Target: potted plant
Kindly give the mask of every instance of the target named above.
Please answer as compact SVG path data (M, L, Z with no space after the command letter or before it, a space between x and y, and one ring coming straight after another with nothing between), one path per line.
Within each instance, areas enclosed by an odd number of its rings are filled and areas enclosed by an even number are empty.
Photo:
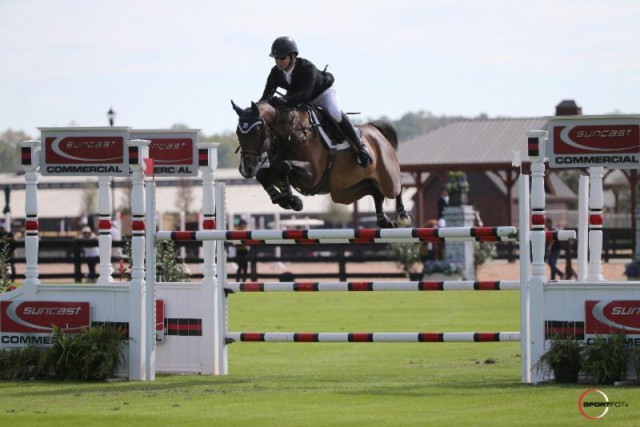
M636 260L626 264L625 267L624 273L627 277L627 280L633 281L637 281L640 280L640 261Z
M420 258L418 245L415 243L391 243L389 246L389 258L396 262L402 269L404 273L408 276L410 280L420 280L421 274L418 270Z
M466 175L463 171L454 171L448 173L448 181L446 187L450 197L449 205L452 206L468 205L468 200L469 184Z
M444 260L428 260L423 264L422 279L425 280L430 280L434 281L441 280L460 280L463 276L463 271L461 265Z
M582 343L571 336L557 334L551 337L549 349L540 357L535 366L538 371L542 371L547 374L552 372L557 383L577 383L579 373L582 367Z
M583 367L584 371L593 382L599 384L611 384L625 379L631 354L631 350L626 345L624 332L613 332L607 337L597 336L594 340L593 344L586 347L584 351L583 360Z

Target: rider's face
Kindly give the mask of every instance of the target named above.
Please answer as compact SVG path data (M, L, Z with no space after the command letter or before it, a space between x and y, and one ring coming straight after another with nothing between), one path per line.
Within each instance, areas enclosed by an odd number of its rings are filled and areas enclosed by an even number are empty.
M285 71L286 70L290 67L292 62L291 58L291 54L283 57L276 57L275 60L277 68L281 71Z

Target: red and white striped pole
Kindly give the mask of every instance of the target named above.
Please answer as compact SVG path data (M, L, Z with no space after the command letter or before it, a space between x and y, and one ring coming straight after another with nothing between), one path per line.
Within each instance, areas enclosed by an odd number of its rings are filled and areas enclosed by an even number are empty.
M225 290L233 293L262 292L351 292L410 291L497 291L516 290L520 289L520 282L515 280L487 281L467 281L453 280L451 281L416 281L402 282L388 281L328 282L228 282L225 286Z
M194 240L201 241L212 240L237 241L247 245L268 244L298 244L373 243L414 242L451 240L470 241L509 241L517 239L517 229L511 225L501 227L461 227L439 228L407 228L385 229L321 229L299 230L223 230L192 232L158 231L155 236L159 240Z
M293 343L298 342L302 343L317 342L348 343L370 343L375 342L398 343L468 342L520 342L520 332L357 332L353 333L317 332L230 332L225 335L230 342L284 342Z

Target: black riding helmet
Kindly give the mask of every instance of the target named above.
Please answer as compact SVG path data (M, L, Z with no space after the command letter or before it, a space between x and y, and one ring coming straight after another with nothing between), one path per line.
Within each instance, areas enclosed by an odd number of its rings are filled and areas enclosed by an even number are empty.
M292 53L298 54L298 48L296 43L294 39L288 36L283 36L277 38L273 43L271 48L271 52L269 56L274 58L287 56Z

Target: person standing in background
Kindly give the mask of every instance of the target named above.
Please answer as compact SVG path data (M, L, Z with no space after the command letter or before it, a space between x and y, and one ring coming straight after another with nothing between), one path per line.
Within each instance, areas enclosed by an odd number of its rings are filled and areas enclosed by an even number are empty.
M247 279L249 256L249 247L244 244L239 244L235 246L236 252L236 262L238 266L235 278L236 282L245 282ZM247 223L244 219L240 219L237 230L247 230Z
M443 188L440 196L437 203L438 213L438 227L441 228L446 227L446 221L444 217L444 210L449 204L449 196L447 188Z

